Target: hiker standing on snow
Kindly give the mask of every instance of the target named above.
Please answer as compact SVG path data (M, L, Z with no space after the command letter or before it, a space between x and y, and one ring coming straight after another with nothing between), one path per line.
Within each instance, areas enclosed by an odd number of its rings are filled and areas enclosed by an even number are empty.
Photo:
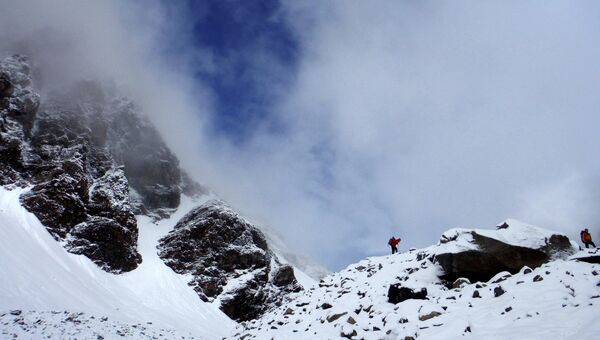
M393 235L388 242L388 245L390 245L392 250L392 254L394 254L398 252L397 245L400 243L401 239L399 238L396 239Z
M596 245L593 243L591 234L589 232L587 228L583 230L582 230L580 234L581 236L581 240L584 244L587 249L588 247L588 245L590 245L594 248L596 248Z

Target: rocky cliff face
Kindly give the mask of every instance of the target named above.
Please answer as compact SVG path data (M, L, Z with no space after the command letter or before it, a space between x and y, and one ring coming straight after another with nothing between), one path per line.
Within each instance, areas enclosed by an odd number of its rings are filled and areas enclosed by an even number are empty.
M82 82L74 89L50 95L42 101L34 89L27 59L22 56L12 56L0 62L0 185L14 185L32 188L21 196L21 203L38 217L55 239L62 241L69 251L87 256L106 271L120 273L135 269L142 259L136 249L138 230L134 214L142 213L159 218L167 216L178 206L182 189L191 193L202 189L182 174L175 156L171 153L150 123L145 120L132 102L91 81Z
M262 232L246 221L220 201L211 201L191 211L182 219L168 235L159 241L159 256L177 273L191 275L192 279L189 283L204 301L218 300L223 311L234 320L242 321L256 318L273 306L279 305L287 293L300 291L301 287L297 282L291 266L280 263L277 257L269 250L266 239Z

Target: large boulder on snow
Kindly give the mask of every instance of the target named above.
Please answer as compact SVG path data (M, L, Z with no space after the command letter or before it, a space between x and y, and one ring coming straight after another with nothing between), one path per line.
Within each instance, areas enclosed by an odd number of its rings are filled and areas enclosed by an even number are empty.
M482 281L487 281L499 272L506 271L514 274L525 266L536 268L552 259L566 258L575 252L576 248L565 235L529 225L513 220L508 220L504 226L495 230L473 229L453 229L444 233L441 238L435 256L435 260L443 269L444 273L441 278L453 283L458 278L468 278L471 282Z
M213 200L191 211L179 221L171 232L159 241L159 256L176 272L182 274L190 274L192 278L190 284L204 301L219 300L223 311L234 320L242 321L256 318L270 308L280 303L287 293L296 292L301 289L295 278L292 267L280 263L277 257L269 250L264 234L220 201Z

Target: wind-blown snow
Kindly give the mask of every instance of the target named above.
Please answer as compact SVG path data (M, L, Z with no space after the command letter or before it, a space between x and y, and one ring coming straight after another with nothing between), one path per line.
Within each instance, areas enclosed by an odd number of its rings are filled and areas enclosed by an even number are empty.
M105 273L86 257L68 253L50 235L36 217L20 206L19 199L22 189L7 190L0 186L0 312L18 309L26 311L58 311L81 312L91 315L107 317L116 322L131 324L151 322L153 327L161 327L176 330L179 334L209 339L216 339L227 335L235 324L221 312L216 305L203 303L192 289L186 285L187 278L177 274L167 267L157 255L156 246L158 239L168 233L177 221L196 203L184 198L179 210L169 219L154 225L148 217L138 217L139 235L139 250L143 258L142 264L134 271L120 275Z

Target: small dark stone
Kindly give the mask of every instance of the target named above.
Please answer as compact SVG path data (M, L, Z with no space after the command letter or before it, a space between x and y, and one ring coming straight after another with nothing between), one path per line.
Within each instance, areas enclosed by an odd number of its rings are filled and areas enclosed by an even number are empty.
M543 280L543 277L541 275L537 275L533 278L533 282L538 282Z
M505 292L501 286L497 286L499 287L494 288L494 297L498 297L504 294Z
M419 316L419 320L421 321L425 321L441 315L443 314L441 313L436 311L432 311L431 313L424 315Z
M350 339L355 336L357 335L357 334L356 330L352 329L352 332L346 332L342 331L340 334L341 337Z
M505 312L510 312L512 309L512 307L507 307L505 310Z
M327 317L326 320L330 323L334 321L347 314L347 312L341 312L343 313L339 313L333 314Z
M323 303L321 306L321 308L325 310L334 307L331 304L327 303Z
M473 293L472 298L481 298L480 294L478 290L475 290Z

